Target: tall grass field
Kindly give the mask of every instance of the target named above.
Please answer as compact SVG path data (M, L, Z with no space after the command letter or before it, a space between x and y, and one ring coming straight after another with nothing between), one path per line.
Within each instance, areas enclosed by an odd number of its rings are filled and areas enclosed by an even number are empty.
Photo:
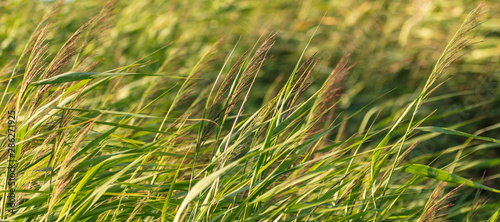
M0 100L1 120L0 184L1 190L0 221L47 222L160 222L265 221L310 222L461 221L500 222L500 2L468 0L361 1L289 0L262 1L206 0L83 1L63 0L0 0Z

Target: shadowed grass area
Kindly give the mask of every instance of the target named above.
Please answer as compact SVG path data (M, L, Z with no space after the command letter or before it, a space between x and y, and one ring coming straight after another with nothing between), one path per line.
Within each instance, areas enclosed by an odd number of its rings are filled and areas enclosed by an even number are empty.
M15 148L1 152L2 219L12 221L460 221L496 221L500 210L498 114L498 26L496 14L500 8L497 2L415 1L411 2L357 1L346 2L308 1L150 1L30 1L0 2L0 48L2 113L8 126L7 117L14 111L15 135L4 126L2 147L14 140Z

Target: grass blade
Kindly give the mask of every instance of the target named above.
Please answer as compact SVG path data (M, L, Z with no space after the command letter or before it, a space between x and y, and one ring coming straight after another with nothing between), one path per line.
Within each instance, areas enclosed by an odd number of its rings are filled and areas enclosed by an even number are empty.
M435 179L441 181L457 184L464 184L470 187L481 189L493 192L500 193L500 190L488 187L481 184L464 178L454 174L449 173L445 171L431 167L426 165L418 164L411 164L402 168L405 172L426 177Z

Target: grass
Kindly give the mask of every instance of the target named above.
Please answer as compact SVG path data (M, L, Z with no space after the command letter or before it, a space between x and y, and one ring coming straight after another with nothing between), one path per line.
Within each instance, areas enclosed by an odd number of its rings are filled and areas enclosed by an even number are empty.
M500 210L498 115L498 55L494 52L498 47L497 2L463 3L450 7L448 1L400 3L354 1L347 3L273 1L265 4L254 2L171 1L103 2L95 1L7 1L0 6L6 15L0 18L3 38L0 47L2 117L15 110L15 153L2 152L2 219L9 221L450 221L497 221ZM16 212L11 214L7 195L15 188ZM14 187L7 182L12 173L8 167L16 160ZM1 135L8 139L7 130Z

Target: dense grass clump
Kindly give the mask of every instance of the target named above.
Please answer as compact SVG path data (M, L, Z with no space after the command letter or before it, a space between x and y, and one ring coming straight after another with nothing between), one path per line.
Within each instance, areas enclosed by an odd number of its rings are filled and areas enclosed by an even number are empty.
M0 11L5 12L0 18L1 105L5 121L2 159L2 219L12 221L441 221L497 221L500 213L500 177L498 75L498 19L487 14L499 10L499 3L451 4L447 1L427 2L354 1L343 3L304 1L241 2L225 1L111 1L104 4L100 1L43 1L28 0L0 2Z

